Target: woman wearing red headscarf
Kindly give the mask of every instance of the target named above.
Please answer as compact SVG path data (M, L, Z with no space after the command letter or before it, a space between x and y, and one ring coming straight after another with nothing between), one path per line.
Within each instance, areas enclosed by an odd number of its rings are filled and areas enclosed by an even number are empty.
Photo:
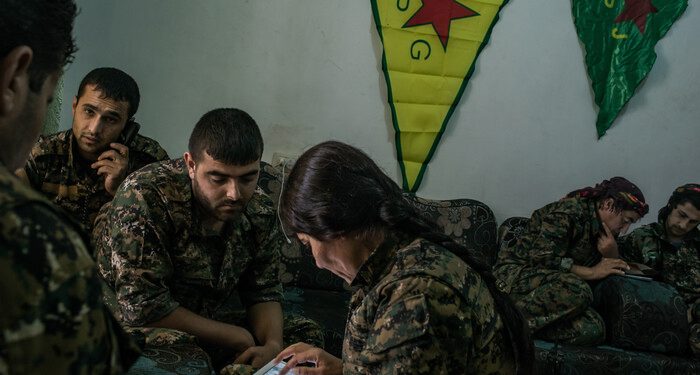
M622 177L614 177L599 184L574 191L559 201L546 205L533 213L526 231L514 246L501 248L494 272L501 289L509 294L523 313L535 338L580 345L594 345L603 341L605 333L603 320L591 306L593 298L590 282L602 279L612 274L623 274L628 265L620 258L615 237L626 232L630 224L637 221L649 211L642 193L634 184Z

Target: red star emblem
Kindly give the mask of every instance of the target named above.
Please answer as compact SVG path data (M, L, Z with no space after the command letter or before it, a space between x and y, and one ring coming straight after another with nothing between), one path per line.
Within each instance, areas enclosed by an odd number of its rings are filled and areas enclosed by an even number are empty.
M475 16L479 14L463 5L458 3L454 0L422 0L422 5L403 26L404 28L422 25L431 24L440 39L444 49L446 50L447 44L449 37L449 29L452 20Z
M633 21L641 33L644 34L648 15L651 13L657 13L658 9L652 4L651 0L625 0L625 7L615 20L615 23L620 23L626 21Z

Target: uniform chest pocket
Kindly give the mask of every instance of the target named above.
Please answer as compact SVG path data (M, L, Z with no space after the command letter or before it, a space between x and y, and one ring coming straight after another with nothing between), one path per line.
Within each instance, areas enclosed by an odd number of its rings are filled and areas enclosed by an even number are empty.
M416 295L401 300L391 304L382 310L378 310L378 317L373 324L368 334L367 343L367 350L373 353L378 354L411 342L427 335L430 330L430 317L427 302L424 295Z

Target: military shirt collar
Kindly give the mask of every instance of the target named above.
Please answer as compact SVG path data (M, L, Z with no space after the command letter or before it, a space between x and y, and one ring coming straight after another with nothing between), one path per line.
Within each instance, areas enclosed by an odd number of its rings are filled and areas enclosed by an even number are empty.
M671 244L667 236L665 228L665 220L661 220L661 221L650 224L650 226L657 237L662 240L670 244ZM688 234L682 239L682 243L693 242L700 243L700 230L696 227Z
M409 244L414 239L408 235L397 233L389 233L384 240L376 249L371 252L369 257L360 267L356 276L350 285L353 287L370 288L382 279L389 270L395 261L398 250Z
M67 151L68 165L73 166L72 170L76 181L78 175L84 176L86 175L93 178L98 176L95 170L90 167L92 163L78 154L79 150L78 149L77 140L72 132L72 129L68 129L65 134L65 140L66 144L64 146Z

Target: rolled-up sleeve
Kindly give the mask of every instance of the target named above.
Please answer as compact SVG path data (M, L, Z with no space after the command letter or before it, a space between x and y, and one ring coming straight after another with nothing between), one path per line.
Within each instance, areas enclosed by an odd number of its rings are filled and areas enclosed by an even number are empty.
M254 224L256 245L252 252L253 259L247 270L243 273L239 286L239 292L242 302L247 306L259 303L275 301L280 302L282 298L282 288L280 277L281 248L285 243L273 209L270 214L258 219Z
M164 229L171 224L163 202L156 192L146 187L139 186L128 179L117 192L112 202L104 206L98 218L93 238L101 274L108 282L115 292L117 305L121 314L117 314L124 324L131 326L142 326L161 319L180 305L171 296L168 283L173 274L173 266L168 251L168 238Z

